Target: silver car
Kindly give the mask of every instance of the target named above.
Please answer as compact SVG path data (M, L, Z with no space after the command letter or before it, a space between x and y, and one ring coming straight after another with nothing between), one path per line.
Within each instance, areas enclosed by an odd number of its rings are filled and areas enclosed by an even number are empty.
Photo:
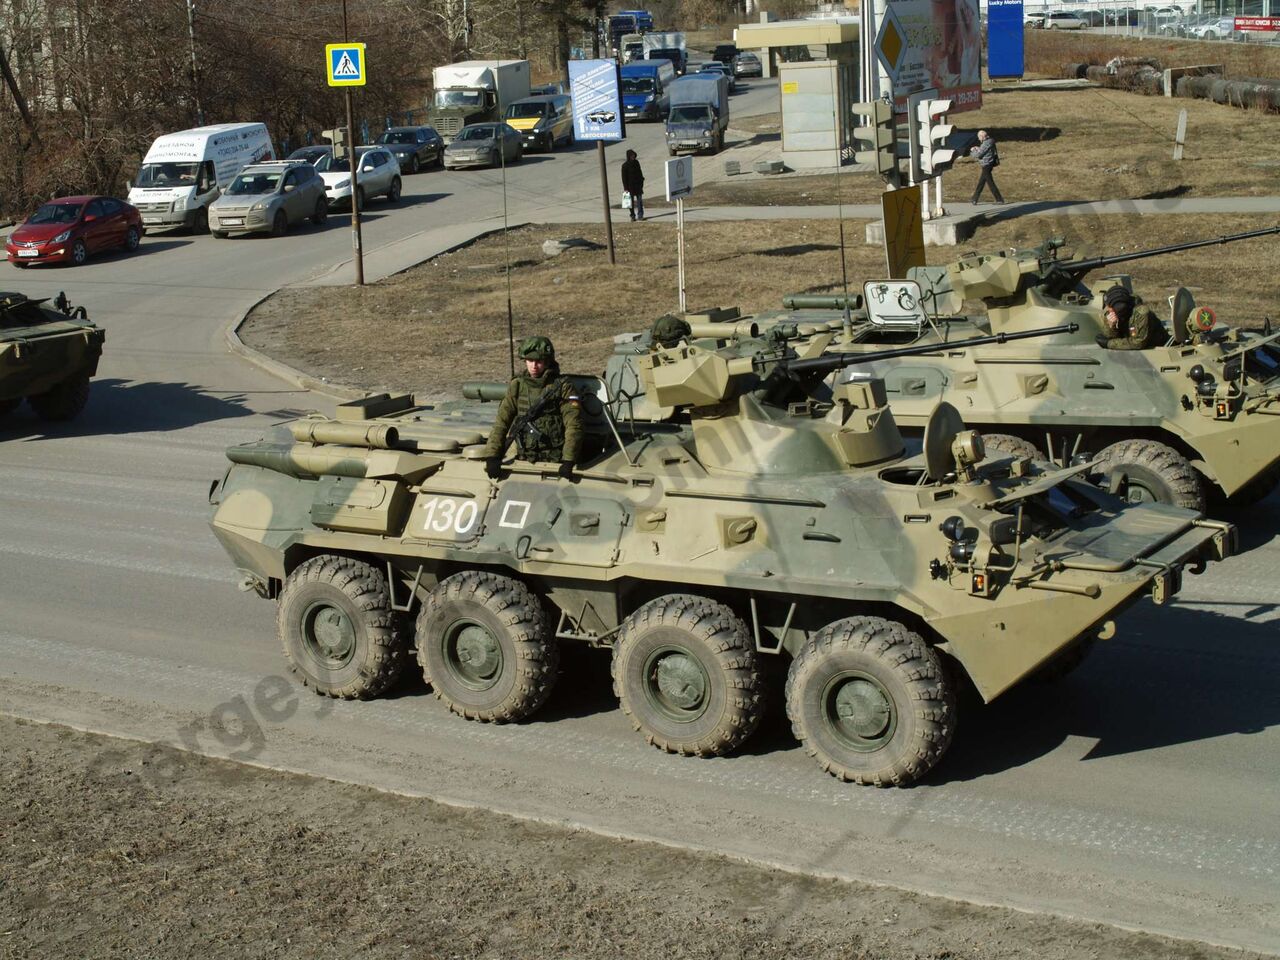
M520 132L505 122L497 123L481 123L465 126L446 148L444 158L444 167L450 170L462 167L495 166L520 161L523 151Z
M275 236L283 235L289 227L309 218L316 225L323 224L327 216L327 207L324 185L311 164L304 161L284 160L255 163L247 166L234 178L225 192L209 206L209 226L213 237L224 238L233 233L268 232Z

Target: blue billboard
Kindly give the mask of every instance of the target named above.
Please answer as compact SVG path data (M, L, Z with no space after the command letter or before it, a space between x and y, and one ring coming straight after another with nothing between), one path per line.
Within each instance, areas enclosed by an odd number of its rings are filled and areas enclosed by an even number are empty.
M575 139L616 142L623 140L625 135L619 91L617 62L612 59L572 60L568 64L574 120Z
M1024 9L1022 0L988 0L987 9L988 18L987 71L989 79L1021 79L1024 74Z

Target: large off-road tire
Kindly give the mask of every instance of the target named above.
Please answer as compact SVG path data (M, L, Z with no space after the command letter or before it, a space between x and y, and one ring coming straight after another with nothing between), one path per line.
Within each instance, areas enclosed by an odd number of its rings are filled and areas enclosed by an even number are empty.
M1005 454L1020 458L1027 457L1040 461L1044 456L1034 444L1024 439L1013 435L994 433L982 433L982 442L988 453Z
M283 649L295 672L318 694L341 699L369 699L386 691L399 677L407 658L406 641L399 615L393 610L385 577L379 570L360 560L324 554L301 563L287 578L279 599L277 622Z
M614 653L612 669L615 692L635 728L656 748L683 755L712 756L727 754L742 744L757 729L764 711L764 684L755 648L743 621L727 606L699 596L675 594L652 600L630 615L623 624Z
M1133 439L1112 444L1100 452L1099 458L1106 461L1102 471L1105 483L1114 472L1121 472L1126 479L1118 493L1130 503L1159 502L1199 511L1205 509L1205 491L1199 475L1189 462L1174 449L1156 441Z
M954 688L938 655L923 639L900 623L876 617L858 616L835 621L813 636L792 663L786 683L787 711L795 734L825 771L843 780L879 786L908 785L925 775L944 754L953 736L956 709Z
M90 379L88 375L81 374L63 381L44 393L31 396L27 398L30 405L40 419L48 421L65 421L73 419L82 411L87 403L90 387Z
M451 711L468 719L502 723L521 720L534 714L546 701L557 677L560 651L548 627L545 611L538 598L521 582L498 574L472 570L457 574L440 582L424 601L417 620L418 660L437 697L447 703Z

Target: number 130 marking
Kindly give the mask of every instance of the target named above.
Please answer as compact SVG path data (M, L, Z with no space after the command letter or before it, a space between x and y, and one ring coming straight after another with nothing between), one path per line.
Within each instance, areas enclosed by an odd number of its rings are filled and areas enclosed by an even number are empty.
M448 498L434 497L421 504L426 513L424 521L424 529L441 533L452 532L460 535L469 532L476 522L478 515L478 507L474 501L466 501L459 505L458 501Z

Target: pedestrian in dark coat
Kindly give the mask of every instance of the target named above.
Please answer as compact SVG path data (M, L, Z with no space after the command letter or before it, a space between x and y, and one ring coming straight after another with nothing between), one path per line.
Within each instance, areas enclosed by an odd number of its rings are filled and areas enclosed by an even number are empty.
M1003 204L1005 201L993 178L994 168L1000 164L996 143L985 130L978 130L978 144L971 149L971 155L981 168L981 174L970 203L977 204L984 187L989 187L996 203Z
M635 151L628 149L626 153L626 159L621 167L622 187L630 196L630 217L632 221L644 219L643 193L644 189L644 176Z

